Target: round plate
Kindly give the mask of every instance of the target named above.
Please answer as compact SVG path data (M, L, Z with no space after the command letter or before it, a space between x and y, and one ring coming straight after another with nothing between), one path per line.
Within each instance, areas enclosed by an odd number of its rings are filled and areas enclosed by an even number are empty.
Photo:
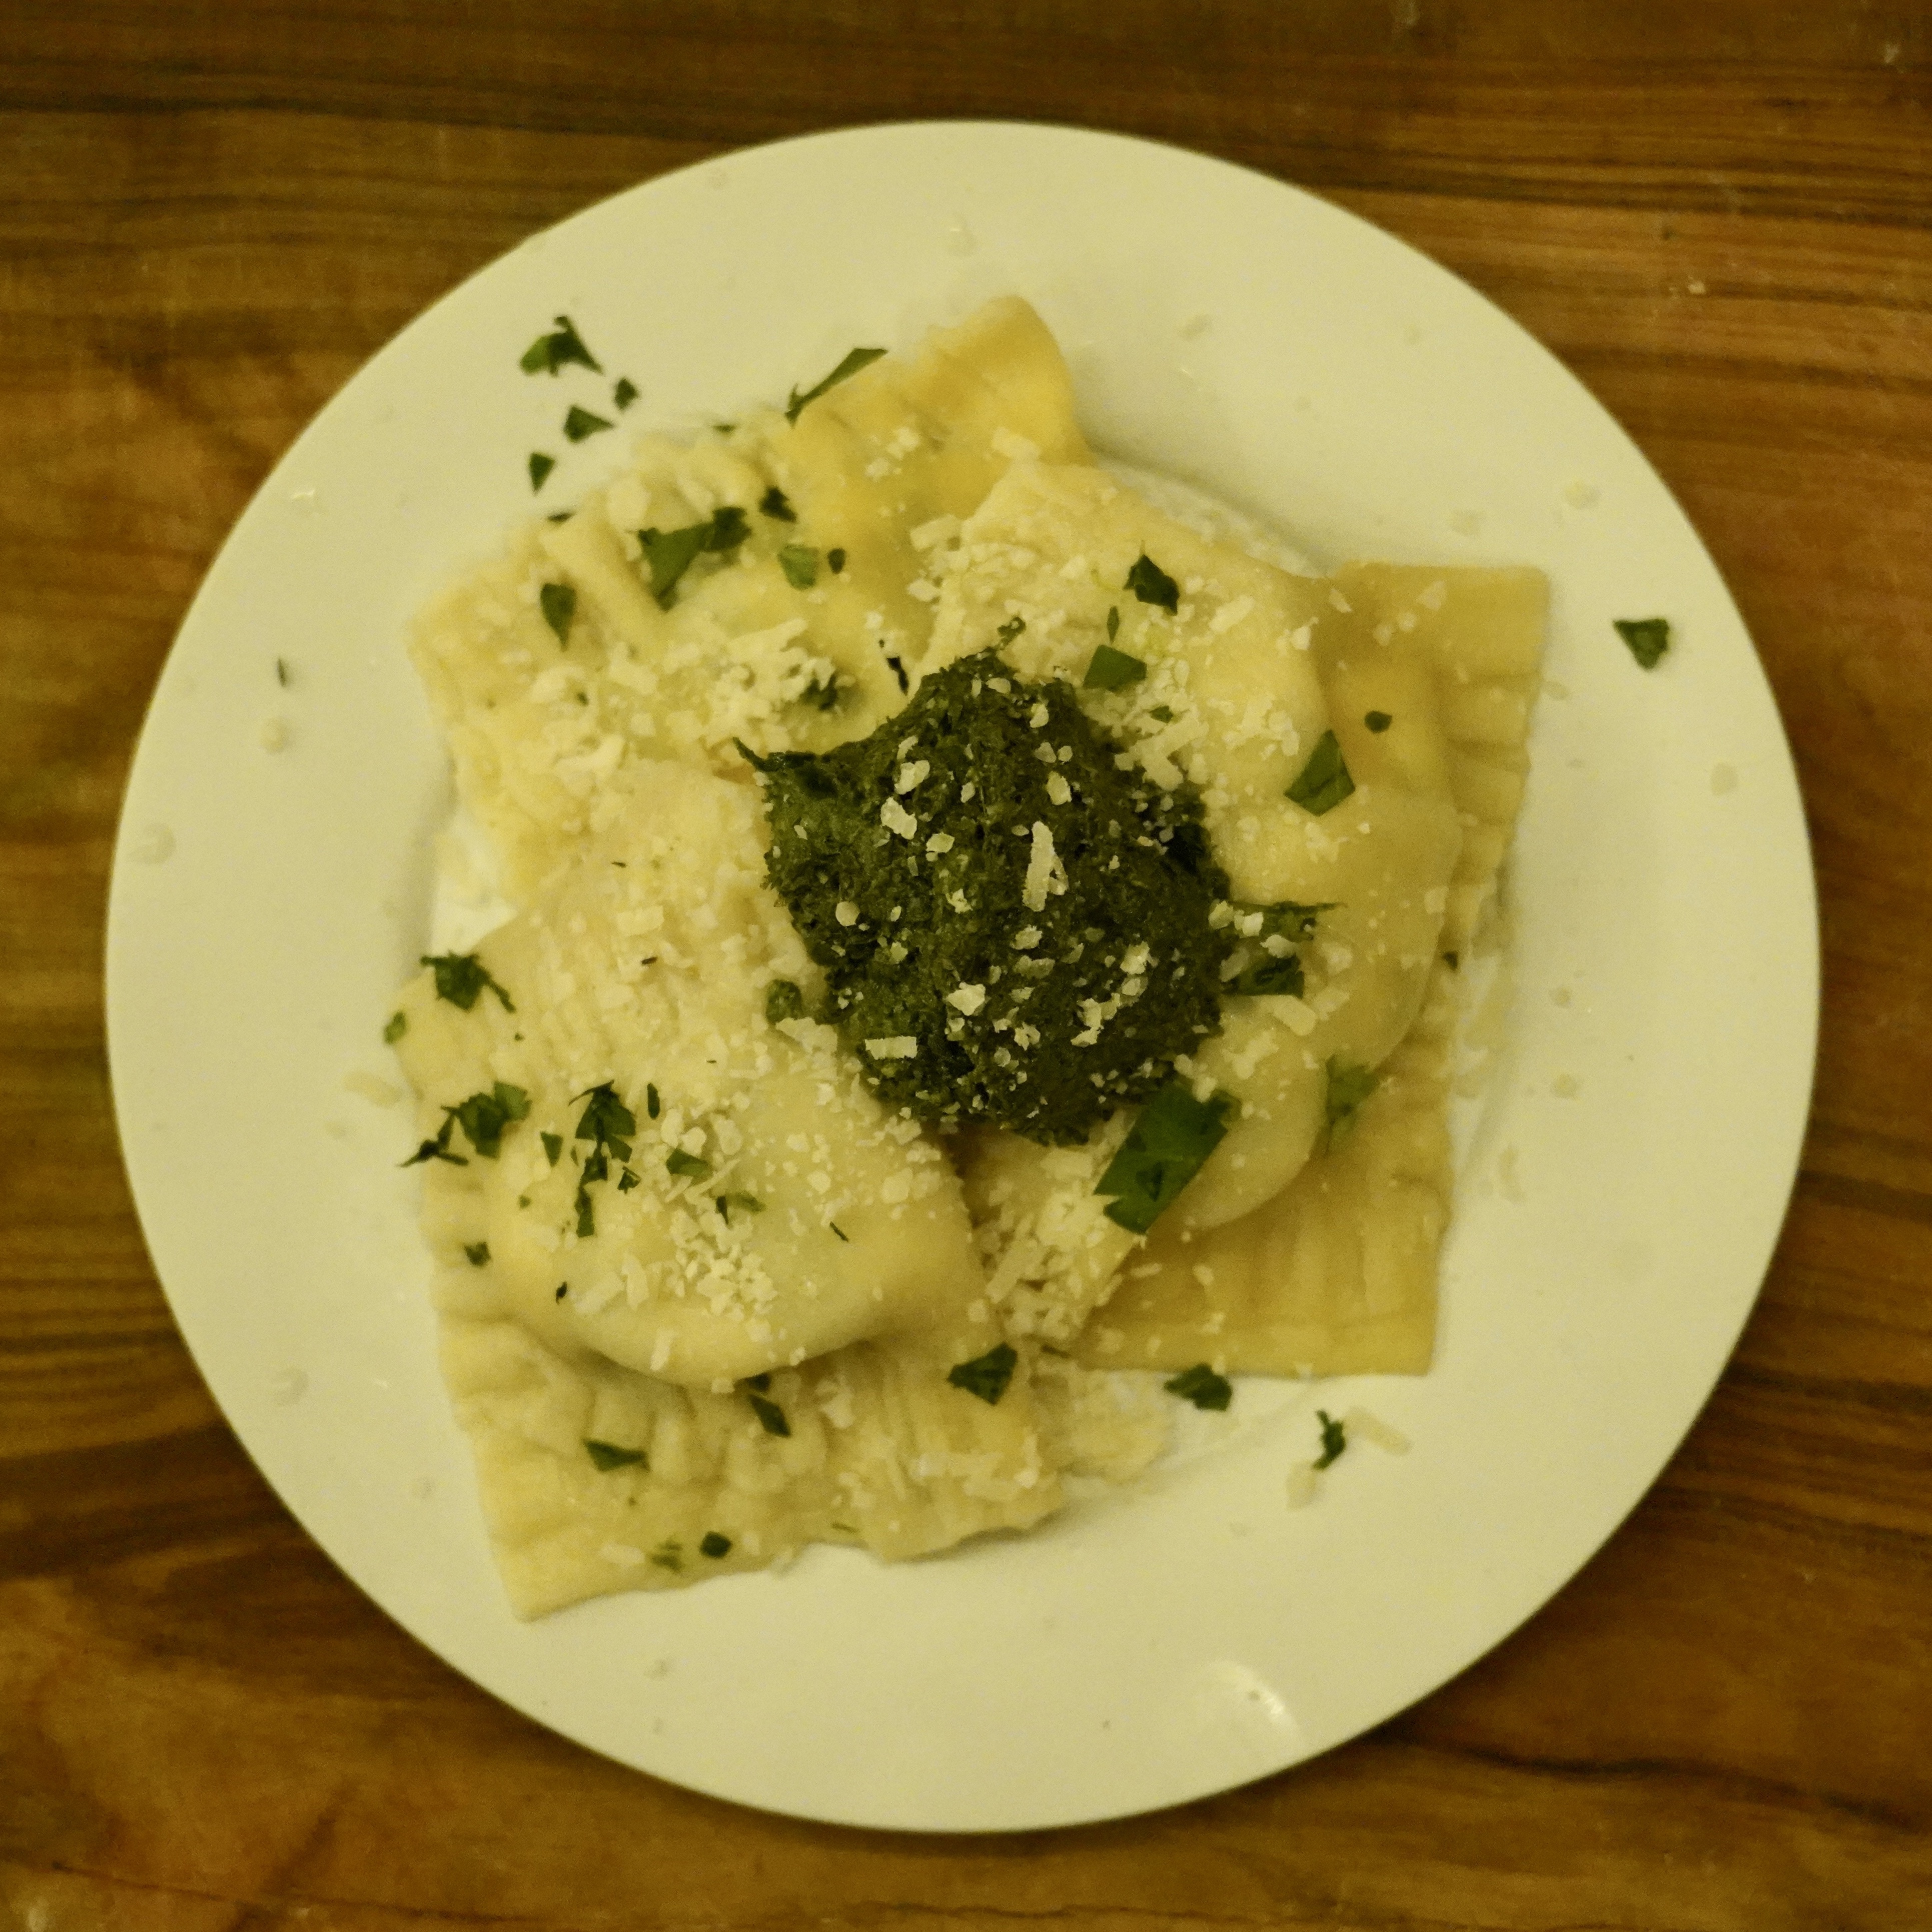
M650 1773L749 1804L825 1820L938 1830L1012 1829L1106 1818L1184 1802L1301 1761L1394 1714L1493 1646L1579 1569L1653 1480L1714 1384L1760 1285L1788 1196L1807 1105L1817 1015L1815 904L1794 774L1766 682L1734 606L1684 517L1628 439L1548 353L1456 279L1360 220L1266 178L1132 140L1027 125L932 124L857 129L742 152L648 183L538 236L449 295L388 345L322 413L268 478L208 575L161 678L130 782L112 880L107 987L116 1102L140 1214L175 1312L208 1383L251 1456L316 1540L390 1615L478 1683L556 1730ZM445 760L400 640L410 611L530 508L526 452L562 454L543 502L563 502L610 466L615 438L568 449L556 430L574 385L520 374L519 354L561 312L640 394L623 428L692 428L830 367L854 341L899 345L1008 290L1031 299L1065 346L1089 435L1108 454L1180 475L1282 527L1317 556L1537 564L1553 580L1554 623L1514 872L1515 992L1507 1046L1462 1158L1436 1367L1426 1378L1244 1389L1226 1422L1135 1490L1077 1507L1039 1532L896 1568L838 1550L685 1593L605 1599L526 1626L508 1614L436 1367L413 1177L396 1167L414 1138L379 1031L428 938L434 836L450 806ZM1286 1506L1286 1472L1315 1453L1314 1406L1366 1405L1413 1442L1400 1458L1358 1441L1305 1510ZM1671 654L1640 671L1611 620L1663 614Z

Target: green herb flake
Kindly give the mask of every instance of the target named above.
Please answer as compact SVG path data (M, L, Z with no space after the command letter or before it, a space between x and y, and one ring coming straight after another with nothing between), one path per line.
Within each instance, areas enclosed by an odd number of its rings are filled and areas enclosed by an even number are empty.
M748 1192L733 1192L716 1197L716 1210L728 1226L731 1224L731 1216L734 1211L747 1214L761 1214L765 1211L765 1204L758 1198Z
M787 580L794 588L802 590L812 589L817 584L821 553L814 548L801 544L788 544L778 551L778 561Z
M1143 552L1129 572L1123 587L1132 592L1139 601L1177 615L1179 596L1178 584Z
M1298 776L1287 789L1286 797L1314 815L1322 816L1352 795L1356 789L1336 736L1332 730L1324 733Z
M1324 1410L1316 1411L1321 1431L1321 1453L1312 1466L1317 1471L1324 1470L1340 1456L1347 1447L1345 1423L1331 1418Z
M836 575L842 572L846 560L847 553L843 548L834 547L826 553L827 566L832 574Z
M736 506L726 505L720 506L712 516L704 544L706 551L726 554L742 544L748 536L750 527L746 512Z
M1353 1128L1360 1106L1372 1095L1379 1084L1379 1075L1368 1067L1346 1063L1335 1055L1328 1061L1324 1112L1328 1148L1331 1151L1340 1144Z
M474 1267L482 1267L487 1264L491 1258L490 1248L486 1240L465 1245L463 1250L469 1262Z
M1196 1364L1163 1382L1164 1390L1203 1411L1225 1412L1229 1407L1233 1393L1231 1383L1204 1362Z
M1082 680L1082 688L1112 691L1121 689L1145 680L1148 670L1145 662L1107 644L1096 646Z
M605 1472L628 1466L642 1466L648 1469L647 1453L641 1450L626 1448L600 1440L586 1438L584 1445L597 1470Z
M761 514L770 518L787 523L796 523L796 513L782 489L775 484L769 488L760 499L758 506Z
M1232 994L1248 995L1302 997L1305 985L1304 970L1299 956L1292 952L1278 956L1263 954L1246 964L1226 989Z
M1392 715L1379 710L1370 710L1365 713L1363 722L1368 730L1372 734L1379 734L1387 731L1394 722Z
M828 1226L833 1234L842 1242L849 1244L850 1238L834 1222L828 1222Z
M693 562L706 549L711 526L708 522L667 532L651 527L638 532L644 560L650 572L652 592L662 607L669 608L672 590Z
M620 413L627 410L637 398L640 391L628 377L620 377L614 386L613 392L613 404Z
M568 411L562 425L562 432L568 440L574 443L581 442L592 435L614 427L610 421L573 404Z
M765 1016L768 1023L775 1025L802 1017L806 1011L803 992L794 982L776 978L767 985L765 1002Z
M617 1184L618 1191L620 1194L632 1191L641 1185L640 1177L628 1166L622 1168Z
M568 521L575 512L568 508L547 514L546 520L552 524L559 524Z
M542 452L532 452L528 457L527 468L532 494L540 490L544 483L556 466L556 459Z
M508 1126L526 1118L530 1110L529 1096L524 1089L498 1081L490 1091L475 1093L454 1108L444 1110L463 1130L477 1155L494 1160L500 1156L502 1138Z
M1112 645L1118 638L1120 621L1118 607L1109 607L1106 626L1108 642Z
M436 997L465 1011L472 1010L485 988L496 993L505 1012L514 1012L514 1006L506 991L496 982L476 954L453 954L421 957L418 964L432 968Z
M848 352L832 370L814 386L802 393L794 388L790 392L784 412L788 422L795 424L801 412L811 403L886 355L887 352L881 347L856 347Z
M655 1120L659 1117L661 1111L661 1102L659 1094L654 1084L647 1083L646 1094L647 1118Z
M1443 961L1452 971L1460 970L1460 954L1454 951L1448 951L1441 955Z
M707 1179L713 1171L712 1163L681 1148L674 1148L668 1157L665 1163L668 1171L674 1176L699 1180Z
M554 1292L553 1300L561 1303L568 1294L568 1282L564 1282L560 1283ZM519 1206L527 1206L527 1197L520 1197Z
M436 1137L421 1142L415 1154L399 1165L404 1168L434 1160L454 1165L468 1165L467 1157L451 1153L448 1149L455 1124L455 1109L445 1109L445 1118Z
M385 1044L393 1045L406 1033L408 1024L407 1015L399 1010L392 1015L383 1028L382 1036Z
M543 618L557 638L560 647L566 649L577 603L577 592L574 587L567 584L545 583L539 591L539 604Z
M580 1239L595 1234L595 1214L589 1188L608 1178L612 1159L622 1163L629 1160L636 1126L634 1116L618 1097L613 1084L605 1082L578 1096L586 1102L572 1138L592 1142L591 1151L583 1163L574 1200L577 1216L576 1232Z
M548 1132L540 1132L539 1138L549 1165L554 1168L559 1163L564 1142L560 1135Z
M747 1398L765 1433L782 1438L789 1438L791 1432L788 1421L782 1407L760 1394L747 1390Z
M948 1372L947 1382L990 1405L997 1405L1010 1383L1017 1362L1016 1351L1004 1341L978 1358L953 1366Z
M800 694L797 702L809 705L822 712L836 709L840 701L841 687L838 675L835 670L823 683L815 676Z
M279 686L286 688L290 685L290 675L289 668L285 659L278 656L274 660L275 676Z
M706 1533L700 1541L699 1548L700 1554L708 1558L716 1560L728 1556L733 1547L732 1539L714 1530Z
M556 316L553 330L539 336L520 358L520 366L526 373L557 375L563 367L574 364L602 374L601 366L590 354L568 316Z
M1104 1210L1108 1218L1134 1233L1144 1234L1191 1181L1223 1137L1236 1103L1232 1095L1217 1091L1205 1102L1197 1100L1189 1083L1177 1078L1160 1089L1147 1102L1094 1190L1096 1195L1112 1197Z
M1613 627L1625 643L1638 664L1646 670L1654 669L1670 647L1670 626L1666 619L1658 617L1634 620L1613 620Z
M998 626L996 634L998 644L1004 646L1012 642L1026 630L1026 623L1023 618L1014 616Z

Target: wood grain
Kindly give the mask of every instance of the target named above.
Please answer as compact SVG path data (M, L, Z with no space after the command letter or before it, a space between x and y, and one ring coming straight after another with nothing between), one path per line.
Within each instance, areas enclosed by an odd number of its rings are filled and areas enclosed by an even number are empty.
M1922 0L1814 4L15 4L0 51L0 1079L14 1124L0 1157L0 1926L72 1928L794 1928L1181 1926L1760 1932L1932 1924L1932 20ZM116 806L141 715L175 627L226 529L297 430L382 340L433 298L534 229L616 188L736 144L858 121L962 114L1047 118L1172 139L1319 189L1460 272L1564 357L1632 431L1703 532L1757 639L1796 750L1819 868L1826 992L1815 1116L1784 1238L1736 1360L1663 1480L1608 1547L1546 1610L1462 1678L1372 1735L1290 1774L1160 1817L1039 1837L950 1840L845 1832L754 1815L662 1786L564 1744L460 1682L369 1606L289 1520L221 1424L180 1343L145 1256L116 1148L100 1027L100 934Z

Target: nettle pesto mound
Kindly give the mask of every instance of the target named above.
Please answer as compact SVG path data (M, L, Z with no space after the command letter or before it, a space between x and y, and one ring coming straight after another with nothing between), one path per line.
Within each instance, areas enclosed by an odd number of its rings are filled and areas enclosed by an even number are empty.
M1164 792L1136 766L1124 770L1114 744L1087 718L1065 682L1024 682L990 649L926 678L906 709L866 737L820 754L786 752L759 759L772 834L766 872L814 959L826 969L835 1022L881 1099L941 1127L973 1123L1002 1126L1044 1144L1078 1144L1118 1105L1145 1100L1220 1024L1220 970L1234 934L1210 926L1210 910L1229 892L1226 876L1213 860L1192 788Z

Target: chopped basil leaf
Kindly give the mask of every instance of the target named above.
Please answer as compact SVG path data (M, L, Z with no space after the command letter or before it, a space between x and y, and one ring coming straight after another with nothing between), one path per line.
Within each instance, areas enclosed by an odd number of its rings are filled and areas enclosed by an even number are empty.
M1110 607L1107 616L1106 626L1108 644L1112 644L1118 637L1120 625L1120 616L1118 607Z
M538 337L520 358L520 367L526 373L556 375L566 364L577 364L601 374L601 366L590 353L568 317L556 316L554 330Z
M455 1110L446 1108L444 1120L436 1137L422 1142L415 1154L400 1165L404 1167L436 1160L455 1165L468 1165L468 1158L448 1152L448 1144L455 1124Z
M647 1117L654 1120L659 1117L661 1108L660 1096L654 1084L647 1083L646 1094Z
M597 1439L585 1438L584 1446L592 1461L599 1472L608 1472L626 1466L641 1465L648 1468L647 1454L642 1450L628 1449Z
M1628 646L1637 664L1646 670L1654 668L1670 647L1670 627L1667 620L1660 617L1633 620L1612 620L1614 628Z
M472 1266L481 1267L488 1264L490 1258L490 1252L487 1241L464 1244L464 1252Z
M1347 1445L1345 1423L1332 1418L1324 1410L1316 1411L1321 1429L1321 1454L1312 1466L1318 1471L1325 1469L1343 1453Z
M528 458L528 471L532 493L538 491L556 466L556 460L545 453L532 451Z
M573 443L580 442L592 435L614 427L610 420L573 404L567 413L562 425L562 431L567 440Z
M948 1371L947 1382L991 1405L997 1405L1010 1384L1018 1359L1012 1346L1004 1341L979 1358L955 1365Z
M1237 1105L1232 1096L1218 1091L1204 1102L1196 1100L1189 1083L1175 1079L1157 1090L1147 1102L1094 1190L1097 1196L1113 1196L1104 1210L1107 1217L1135 1233L1144 1234L1196 1174L1226 1132L1228 1117Z
M591 1186L608 1178L612 1157L621 1163L629 1160L636 1126L634 1116L618 1097L612 1084L606 1082L578 1096L586 1102L572 1138L592 1142L592 1150L583 1163L574 1202L578 1216L576 1231L580 1239L596 1234L594 1210L588 1190Z
M508 993L482 964L476 954L422 956L418 963L432 968L436 996L466 1012L472 1010L485 988L496 993L505 1011L513 1012L516 1010Z
M682 1545L676 1539L667 1538L653 1550L650 1556L651 1564L676 1574L681 1573L683 1566Z
M382 1040L386 1044L393 1044L404 1036L408 1028L407 1016L400 1010L393 1014L382 1030Z
M1378 734L1388 730L1394 722L1392 715L1379 710L1370 710L1364 714L1364 723L1370 733Z
M568 1282L560 1282L554 1293L554 1298L555 1301L560 1302L566 1298L568 1292ZM519 1206L527 1206L527 1197L520 1197Z
M795 589L809 590L817 584L820 554L816 549L801 544L789 544L781 548L777 557L786 580Z
M782 489L775 484L768 488L760 500L758 506L760 512L766 517L787 523L796 523L796 514Z
M560 524L568 521L575 513L573 510L565 509L547 514L546 520L552 524Z
M794 424L804 408L835 386L852 376L888 352L883 348L856 347L850 350L829 374L802 394L795 388L790 391L785 412L788 422Z
M1303 964L1299 957L1292 952L1277 957L1264 953L1246 964L1226 988L1230 993L1255 995L1289 995L1300 998L1304 992L1305 982Z
M1195 1365L1163 1382L1164 1390L1187 1401L1202 1411L1226 1412L1230 1404L1233 1391L1229 1382L1204 1362Z
M1143 680L1148 674L1145 662L1107 644L1096 646L1082 680L1082 688L1108 690L1120 689Z
M577 601L575 588L566 584L545 583L539 591L539 604L543 617L557 638L561 648L567 648Z
M613 390L613 404L620 412L628 409L640 393L635 386L627 376L619 379Z
M842 573L846 560L846 551L842 548L833 548L826 553L826 562L832 574L836 575Z
M742 544L750 533L747 513L739 506L727 505L720 506L712 514L704 547L708 552L727 553Z
M1009 619L998 626L996 634L998 643L1002 645L1010 643L1025 631L1026 626L1024 618L1016 616Z
M1162 704L1151 707L1149 715L1158 722L1164 723L1172 722L1174 715L1171 708Z
M550 1166L555 1168L560 1160L563 1144L562 1136L553 1132L544 1132L540 1133L539 1138Z
M715 1204L719 1216L730 1226L733 1209L750 1214L760 1214L765 1211L765 1204L757 1197L748 1192L734 1192L716 1196Z
M477 1155L494 1160L500 1156L502 1136L509 1125L526 1118L530 1110L529 1096L524 1089L498 1081L490 1091L473 1094L454 1108L445 1110L463 1129Z
M1379 1075L1368 1067L1346 1063L1332 1055L1327 1064L1327 1082L1324 1108L1328 1148L1331 1150L1340 1144L1353 1129L1358 1109L1379 1084Z
M764 1012L768 1023L773 1024L802 1017L806 1010L802 991L795 982L776 978L767 985Z
M1322 816L1350 796L1356 788L1334 733L1324 731L1297 779L1288 788L1286 796L1313 815Z
M834 1222L827 1224L836 1236L843 1242L849 1243L850 1238Z
M1178 613L1179 590L1177 582L1160 568L1144 551L1129 572L1124 587L1133 592L1140 602L1166 610L1172 615Z
M627 1166L622 1168L617 1185L620 1194L631 1191L641 1185L640 1178L632 1168Z
M708 1178L712 1171L712 1164L702 1158L689 1154L681 1148L675 1148L667 1158L666 1168L672 1175L698 1180Z
M747 1399L766 1433L788 1438L791 1433L788 1421L782 1407L758 1394L748 1392Z
M731 550L742 542L749 532L745 512L734 506L722 506L708 521L667 532L652 528L638 532L645 560L650 571L652 592L663 608L669 608L672 590L698 556L706 551L720 552Z
M700 1553L707 1558L717 1559L722 1558L729 1553L733 1546L732 1540L718 1532L706 1532L700 1540L699 1546Z

